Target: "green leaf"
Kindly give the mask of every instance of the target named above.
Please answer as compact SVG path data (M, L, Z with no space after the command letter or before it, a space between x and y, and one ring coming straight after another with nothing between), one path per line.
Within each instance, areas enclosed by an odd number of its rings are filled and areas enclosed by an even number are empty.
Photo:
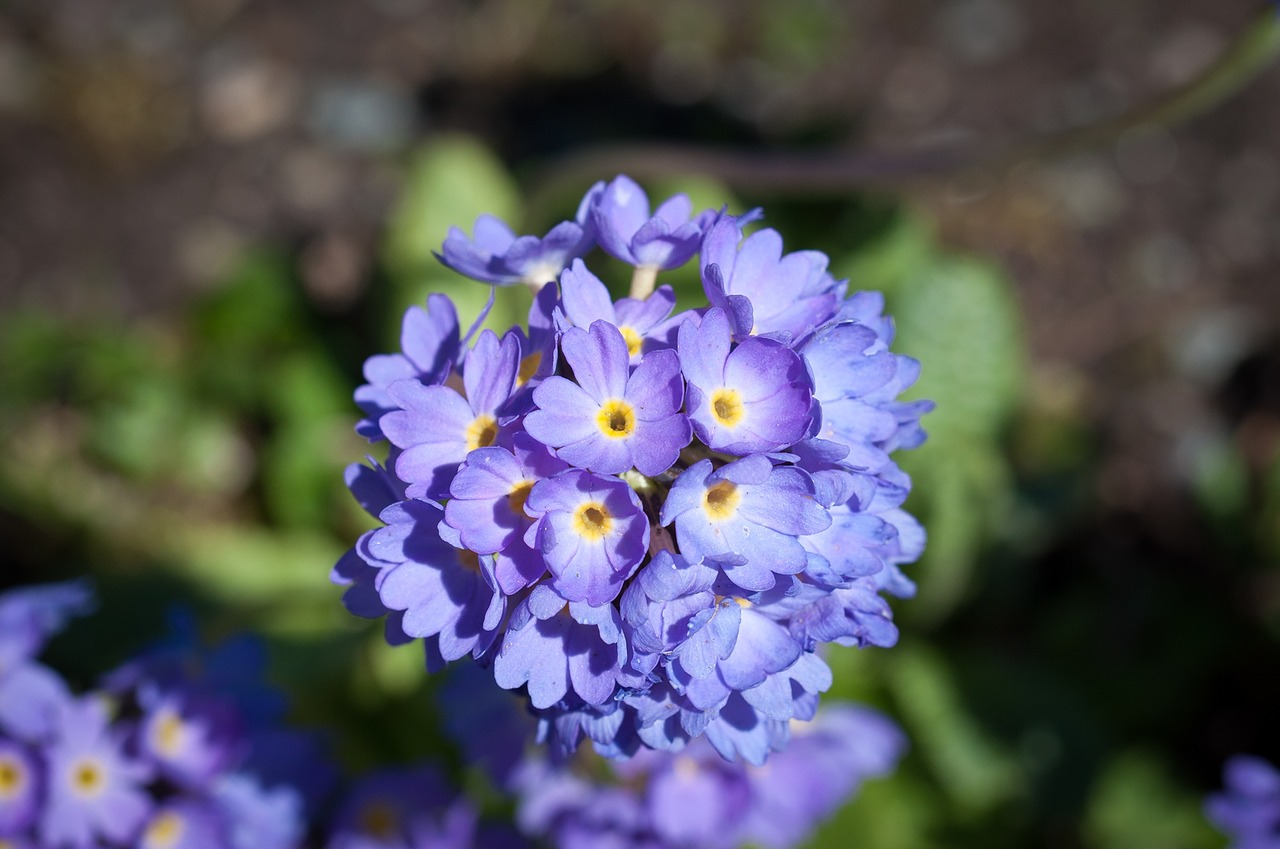
M978 815L1017 795L1026 782L1014 758L977 726L961 700L958 689L943 659L931 650L918 646L899 645L894 651L894 663L886 665L890 686L908 735L947 795L963 814Z
M1176 783L1158 758L1147 752L1129 751L1116 758L1098 780L1086 813L1083 828L1086 846L1095 849L1215 849L1223 843L1204 819L1199 796Z

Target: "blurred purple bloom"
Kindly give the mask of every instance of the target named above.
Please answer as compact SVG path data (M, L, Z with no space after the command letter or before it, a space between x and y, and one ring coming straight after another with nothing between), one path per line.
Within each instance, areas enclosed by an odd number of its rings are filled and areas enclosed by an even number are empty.
M13 741L0 738L0 839L22 832L33 823L37 814L41 793L40 787L43 777L36 761L28 750Z
M736 455L778 450L803 439L811 426L813 399L804 364L793 350L774 340L751 336L732 349L729 322L722 310L712 309L703 318L700 325L688 318L679 329L679 355L683 373L688 382L686 407L697 437L712 449Z
M104 705L92 696L67 705L59 735L48 745L44 808L40 818L40 839L56 849L87 849L98 846L100 839L123 844L134 841L153 805L143 786L151 775L146 766L125 755L119 730L109 727L109 718Z
M541 442L556 449L557 457L577 467L604 474L619 474L633 467L652 478L669 469L692 436L691 426L680 410L683 402L684 386L676 353L669 350L652 351L630 372L628 346L618 328L600 319L592 323L589 330L573 327L564 332L561 343L564 357L573 370L574 382L562 377L548 377L533 393L537 408L526 416L525 429Z
M649 200L643 189L628 177L620 175L608 184L596 197L591 210L591 219L599 245L610 256L633 265L670 269L682 265L698 250L704 231L719 215L715 210L707 210L693 217L692 203L686 195L678 194L667 200L651 214Z
M1223 792L1210 796L1205 803L1205 812L1210 821L1231 838L1230 849L1280 849L1280 771L1263 759L1253 756L1239 755L1228 760L1224 769L1225 788Z
M227 828L223 817L212 803L206 800L176 798L165 802L152 813L138 840L137 849L231 849L226 837Z

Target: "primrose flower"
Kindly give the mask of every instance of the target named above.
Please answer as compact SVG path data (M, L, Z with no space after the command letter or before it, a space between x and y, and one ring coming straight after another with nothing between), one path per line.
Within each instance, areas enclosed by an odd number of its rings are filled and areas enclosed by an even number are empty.
M661 269L671 269L683 264L698 251L705 230L718 214L713 210L704 211L695 217L691 201L686 195L678 194L664 202L651 215L648 196L640 186L626 176L618 176L596 195L591 210L591 220L600 247L611 256L635 266L649 266Z
M476 219L471 240L458 227L451 227L437 257L443 264L460 273L477 280L503 286L522 282L534 286L554 281L565 266L573 259L587 252L593 246L594 238L587 220L594 198L604 188L602 183L596 186L583 198L574 221L566 221L556 225L545 237L517 236L506 223L491 215L483 214Z
M642 474L653 477L669 469L693 435L689 422L681 412L684 388L678 356L671 350L652 351L630 372L628 344L617 328L604 321L594 321L587 332L577 327L566 330L561 342L564 359L573 370L574 382L562 377L549 377L532 393L537 408L526 416L525 427L534 438L556 449L556 456L573 466L605 474L618 474L634 467Z
M665 525L674 522L680 549L690 560L714 560L739 587L753 591L770 589L776 581L775 574L794 575L806 567L809 558L798 537L818 533L832 524L829 513L814 499L815 489L809 476L799 468L774 464L766 455L754 454L716 469L711 460L702 460L685 470L673 484L659 520Z
M405 493L412 497L447 497L449 485L458 467L470 451L495 444L501 431L500 415L515 387L520 358L519 343L514 335L507 335L500 341L491 331L485 330L480 335L464 366L462 394L450 386L424 386L419 381L403 380L391 385L387 394L399 407L380 418L379 425L393 445L403 450L395 464L396 475L409 484Z
M667 338L671 329L668 320L676 301L674 290L669 286L659 286L646 299L624 298L614 302L604 284L588 270L582 260L576 260L560 279L564 316L574 326L586 328L598 319L616 327L624 339L631 361L636 362L646 349L661 346L671 347Z
M565 758L585 740L601 755L620 760L699 747L724 759L761 765L787 747L792 722L811 719L832 677L820 654L826 643L888 647L898 638L886 596L911 597L915 588L903 570L924 548L924 531L901 507L911 485L891 455L924 439L919 423L930 403L898 399L919 374L918 362L890 351L894 328L877 293L853 292L828 272L828 257L818 251L785 251L775 230L748 231L760 212L695 211L680 194L651 210L647 194L621 175L586 192L575 219L611 259L631 266L631 297L614 298L593 265L556 238L517 237L495 219L478 219L473 240L453 231L441 255L445 264L492 284L542 281L524 327L480 334L470 351L457 339L455 311L434 295L406 328L402 354L373 360L358 398L367 415L360 432L387 436L388 454L346 473L353 495L383 525L362 535L331 572L351 613L385 620L388 643L422 640L429 672L468 655L497 690L514 690L532 710L538 741ZM658 275L696 257L708 303L675 313L675 292ZM641 814L613 796L602 816L612 828ZM554 256L554 279L515 268L520 260ZM556 839L586 841L593 832L579 821ZM705 833L689 824L666 835L684 841ZM712 785L671 783L695 794Z
M1225 790L1209 797L1205 804L1205 812L1209 820L1232 839L1231 849L1275 849L1280 846L1280 772L1268 762L1258 757L1241 755L1231 758L1224 767Z
M10 740L0 739L0 837L20 833L33 823L39 809L40 786L42 778L38 765L27 749Z
M728 320L723 310L711 309L698 325L688 319L679 329L679 355L684 376L688 382L687 412L699 439L713 450L739 455L757 452L777 451L803 439L812 423L812 392L802 359L783 344L772 339L750 337L733 348Z
M525 509L539 520L526 532L526 541L542 552L553 578L550 585L566 601L583 602L595 606L611 602L640 563L649 543L649 524L636 493L624 482L578 470L570 470L558 476L535 483L529 493Z
M125 753L120 731L110 727L108 713L102 704L91 698L70 704L66 710L61 734L46 750L48 759L45 788L46 803L40 819L40 839L52 846L80 849L97 845L99 839L123 844L134 839L151 809L152 803L143 788L151 773L142 763L130 759Z

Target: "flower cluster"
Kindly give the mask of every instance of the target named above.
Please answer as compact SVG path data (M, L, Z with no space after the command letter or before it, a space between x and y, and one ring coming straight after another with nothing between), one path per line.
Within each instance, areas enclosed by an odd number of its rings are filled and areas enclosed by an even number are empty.
M14 590L0 597L0 846L10 849L298 849L308 845L333 849L470 849L474 846L519 846L505 834L491 840L478 826L475 812L427 768L383 772L357 783L336 806L337 816L325 823L321 803L334 799L336 773L312 736L286 728L279 722L284 705L280 695L260 683L264 657L259 642L241 637L213 650L200 650L186 633L107 676L99 689L77 695L57 672L35 659L45 643L73 615L86 611L92 599L85 584L72 583Z
M1252 756L1238 756L1229 760L1224 770L1226 787L1224 792L1211 796L1206 803L1206 815L1216 826L1232 838L1231 849L1280 849L1280 772L1267 761Z
M746 845L775 849L789 849L803 843L815 827L848 801L863 781L892 771L906 745L900 730L881 714L842 703L823 708L812 722L800 724L788 749L773 756L765 766L758 768L724 761L700 738L678 755L647 751L628 761L613 762L611 781L594 780L543 760L528 762L517 776L518 822L524 832L546 836L560 849L593 849L598 846L643 849L732 849Z
M643 189L624 176L589 190L576 217L542 238L520 236L488 216L476 221L474 241L454 229L440 257L452 269L496 286L524 282L536 291L527 326L464 335L450 299L435 293L404 316L400 353L369 358L356 400L366 415L357 430L371 440L391 443L385 464L351 466L346 479L356 498L383 526L366 533L333 570L353 614L385 620L390 643L424 640L429 670L469 655L489 669L499 687L526 692L544 740L566 754L586 738L606 757L628 757L643 748L678 751L703 734L722 757L759 764L786 744L791 719L811 719L831 674L816 650L822 643L889 646L898 636L882 592L905 597L915 589L898 567L920 555L924 532L901 507L911 485L889 454L923 441L918 419L931 405L896 400L918 375L918 363L888 350L894 333L878 293L848 291L817 251L784 252L777 231L744 229L758 217L710 210L696 214L681 194L652 210ZM675 313L675 292L656 277L696 258L708 306ZM616 300L581 258L594 247L634 268L630 296Z

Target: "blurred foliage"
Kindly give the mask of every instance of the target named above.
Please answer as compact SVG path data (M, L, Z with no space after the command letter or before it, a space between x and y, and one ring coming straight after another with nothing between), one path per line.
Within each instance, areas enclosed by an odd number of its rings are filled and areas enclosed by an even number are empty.
M1203 552L1172 552L1106 513L1089 494L1096 489L1094 426L1076 408L1037 404L1016 293L1003 271L982 260L948 253L918 214L884 199L854 198L834 209L768 203L769 223L785 233L789 247L825 249L854 289L881 289L898 324L896 349L921 360L924 372L910 397L935 399L927 445L900 458L916 485L909 507L923 519L931 538L924 560L907 570L921 584L918 599L894 603L905 638L893 651L834 651L835 695L875 704L904 724L913 750L896 775L872 784L812 842L816 848L1083 846L1102 849L1218 846L1197 808L1227 747L1265 745L1278 706L1273 677L1240 685L1259 658L1273 658L1276 619L1238 600L1280 553L1280 458L1260 477L1227 432L1197 457L1194 493ZM5 583L54 579L90 571L100 583L103 614L74 626L50 649L71 674L87 677L161 633L171 606L194 609L210 638L247 628L269 635L277 679L294 693L297 718L331 726L349 763L401 762L429 754L457 758L439 733L418 647L387 648L378 625L353 621L326 580L328 567L372 520L350 502L341 471L367 449L352 432L361 358L397 346L401 310L436 290L452 295L465 324L483 305L487 290L442 268L432 256L451 225L469 232L477 213L496 213L524 232L542 231L575 211L570 205L527 220L518 182L482 143L461 136L434 140L405 159L403 192L382 240L372 291L341 316L316 309L297 279L294 257L270 245L247 253L228 277L176 324L142 325L28 314L0 317L0 435L11 448L0 460L0 514L12 560ZM674 178L650 187L655 198L687 190L698 204L742 210L758 202L708 180ZM771 50L790 58L821 31L821 21L787 16L771 29ZM529 295L515 286L501 291L489 321L495 328L523 320ZM665 274L686 308L700 296L695 268ZM1231 712L1215 708L1214 693L1240 700ZM1224 739L1209 733L1243 714ZM1221 564L1209 582L1201 563ZM621 295L626 277L608 280Z

